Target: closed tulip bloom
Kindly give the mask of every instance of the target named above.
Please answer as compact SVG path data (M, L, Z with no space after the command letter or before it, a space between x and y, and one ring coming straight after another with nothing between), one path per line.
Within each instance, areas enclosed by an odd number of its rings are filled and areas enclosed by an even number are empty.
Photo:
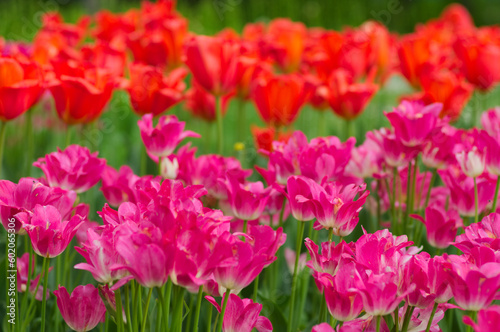
M94 329L99 323L105 321L106 308L99 294L99 290L89 283L88 285L80 285L76 287L70 295L65 287L59 286L58 290L53 291L57 298L57 305L64 320L72 330L79 332L85 332Z
M78 74L66 75L71 73L62 73L59 78L49 82L49 89L54 98L56 111L59 118L67 124L71 125L92 122L100 116L111 97L115 85L115 81L111 74L104 69L87 69Z
M417 215L411 215L415 218L422 222L426 226L427 234L427 239L430 245L436 248L443 249L447 248L455 239L457 231L463 224L459 214L454 210L445 211L445 210L436 205L427 207L425 211L425 219Z
M261 117L268 125L276 127L288 126L294 122L298 115L302 107L307 101L314 88L297 74L280 75L264 74L256 78L252 88L251 97Z
M469 177L476 178L484 172L486 165L486 155L483 151L479 150L477 146L473 146L471 150L466 151L462 151L456 154L457 161L459 164L464 174L465 174Z
M194 79L191 82L191 88L186 92L185 99L185 106L188 111L195 117L200 118L205 121L210 122L214 122L216 119L216 99L213 95L208 92ZM222 97L221 110L223 117L227 111L227 107L230 100L233 96L233 94L229 94Z
M34 210L30 223L22 225L30 237L34 252L43 257L53 258L61 254L66 248L71 241L78 228L85 220L80 215L76 215L67 221L63 221L59 212L54 206L49 205L45 206L37 205Z
M236 217L243 220L253 220L259 218L262 214L269 198L269 189L264 189L262 182L247 183L241 184L235 176L228 172L226 176L228 180L228 197L231 208Z
M483 128L491 137L499 139L500 135L500 107L496 107L484 112L481 116L481 124Z
M321 186L312 180L304 176L289 176L287 183L287 194L293 217L299 221L308 221L314 219L315 215L315 207L312 199L318 199L320 192L325 191Z
M186 86L183 80L187 74L186 69L182 68L175 69L166 76L164 76L159 68L137 63L130 65L130 81L127 88L133 109L137 114L142 115L151 113L156 116L162 113L181 101L183 98L183 93Z
M73 190L79 194L86 191L99 182L101 174L104 170L106 164L106 160L97 157L98 152L90 153L88 148L77 145L70 145L63 151L58 148L58 151L49 154L33 163L33 165L39 168L43 171L50 186L55 187L59 187L66 190Z
M20 116L30 108L38 99L42 92L42 88L40 76L36 75L36 71L32 71L25 67L23 69L23 64L12 58L0 57L0 121L9 121Z
M185 42L185 62L193 74L194 78L199 82L202 87L213 95L220 96L228 93L234 90L239 80L238 73L238 67L239 63L238 58L240 54L240 46L237 41L225 39L221 37L198 36L194 36Z
M185 123L178 121L177 117L173 115L160 117L157 126L153 127L153 114L146 114L138 122L138 124L143 142L149 155L156 158L159 157L166 157L173 153L175 149L182 140L187 137L200 137L200 135L191 131L184 131Z
M366 82L364 83L355 83L352 75L344 69L336 69L329 78L330 105L335 114L346 120L352 120L358 117L363 111L378 89L378 85Z
M222 332L251 332L254 328L260 332L268 332L273 331L273 327L268 318L259 315L262 309L262 305L254 302L250 299L241 299L238 295L230 294L227 303L222 326ZM214 298L210 296L204 297L213 305L214 305L219 313L221 312L221 308ZM222 302L224 303L225 293L222 298Z

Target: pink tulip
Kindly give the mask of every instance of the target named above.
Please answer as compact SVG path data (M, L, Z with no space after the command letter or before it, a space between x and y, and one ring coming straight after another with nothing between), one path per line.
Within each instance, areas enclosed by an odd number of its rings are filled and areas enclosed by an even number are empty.
M161 116L156 127L153 127L153 114L146 114L137 122L140 129L141 137L148 153L153 160L157 161L159 157L166 157L173 153L176 148L183 139L187 137L200 137L200 135L191 131L184 131L185 123L183 122L179 122L176 116L172 115L166 116Z
M17 288L20 293L24 292L28 289L27 284L28 278L29 254L25 252L22 257L17 259ZM30 280L29 292L34 295L38 301L42 301L43 293L43 288L42 284L38 285L42 274L38 274L35 278ZM31 269L29 272L33 274L35 267L35 261L33 256L31 259ZM46 291L46 299L51 295L48 289ZM49 267L49 273L52 269L52 267ZM35 292L38 286L38 289L36 295Z
M477 323L472 320L469 316L464 316L463 321L465 324L473 327L475 332L494 332L498 331L498 327L500 326L500 305L495 305L497 306L492 306L488 308L480 310L477 315Z
M287 185L287 193L284 193L288 198L292 213L295 219L299 221L307 221L312 220L315 216L314 211L315 207L312 200L318 198L320 192L324 190L322 187L312 180L303 176L292 176L288 178ZM280 189L278 186L276 189Z
M490 136L497 139L500 138L500 107L495 107L483 113L481 117L481 122L482 126Z
M450 276L449 281L451 286L455 301L462 309L467 310L478 311L489 306L495 298L497 293L500 289L500 263L490 262L484 264L480 266L476 266L461 256L447 256L447 259L450 264Z
M426 141L436 128L439 122L439 115L442 109L442 104L436 103L426 106L423 103L403 101L394 111L389 113L385 112L384 113L390 122L394 130L396 138L402 142L405 146L412 147L420 145Z
M259 218L262 214L269 198L269 189L264 189L262 182L247 183L241 184L238 180L237 176L232 174L230 171L226 175L228 183L228 197L231 208L235 216L240 219L248 221L249 220L253 220Z
M329 325L331 324L326 323L323 323L313 326L311 332L335 332L335 330Z
M487 146L485 140L485 135L475 128L469 131L460 130L455 134L459 140L455 147L455 155L458 163L461 168L463 173L469 177L476 178L484 172L486 164L486 158Z
M116 235L113 234L114 228L107 226L98 234L94 229L88 229L87 234L87 241L83 244L83 248L75 247L76 251L86 260L86 263L81 263L74 265L75 269L86 270L92 273L92 275L97 282L105 284L109 284L126 276L128 273L123 270L112 270L111 267L116 264L124 264L125 262L115 249L114 245Z
M440 303L445 303L449 301L453 296L450 285L448 281L448 274L447 265L444 259L440 256L436 256L428 261L427 274L428 280L428 284L431 294L436 294L435 302Z
M427 239L430 245L436 248L443 249L447 248L455 239L457 231L463 224L459 214L454 210L445 211L437 206L428 206L425 211L425 219L417 215L411 215L415 218L420 221L426 226L427 232Z
M94 287L92 284L77 286L70 295L68 293L65 287L59 286L58 290L53 291L57 298L57 305L65 321L72 330L80 332L90 331L96 327L99 322L104 322L106 310L105 306L99 295L99 290Z
M131 168L127 165L123 166L117 171L110 166L107 166L102 174L102 185L100 189L110 205L117 207L124 202L128 202L137 203L139 194L138 187L150 186L152 182L160 183L160 178L158 177L148 176L140 177L134 174Z
M413 312L409 322L407 332L416 332L425 331L430 319L432 312L433 308L433 304L432 304L425 308L415 308ZM430 330L428 331L436 332L440 332L441 330L438 324L444 317L444 311L446 310L444 306L438 306L432 320ZM408 304L399 309L399 330L402 330L403 326L405 313L408 309Z
M455 246L457 247L465 253L470 253L472 249L482 245L497 249L500 249L500 214L496 213L492 213L477 223L473 223L464 229L464 234L457 236Z
M366 134L367 138L377 143L379 147L383 159L388 166L397 168L400 167L407 166L412 159L416 156L419 151L417 148L404 145L396 136L393 131L384 128L380 130L375 130Z
M363 302L361 296L352 290L356 285L357 270L356 272L355 262L350 262L343 265L337 274L333 277L327 274L323 274L321 277L321 281L323 284L326 303L328 309L330 313L336 320L344 322L357 318L363 309Z
M488 134L482 130L481 134L486 148L486 154L485 152L486 157L485 162L486 168L489 173L496 176L500 176L500 159L499 155L496 151L500 151L500 142L498 139L500 136L496 138L492 137Z
M0 216L2 223L6 229L10 218L15 218L15 229L16 233L24 234L23 224L29 224L34 209L37 204L44 205L53 205L58 209L64 219L69 218L72 211L74 203L76 199L76 193L72 191L66 191L59 188L52 188L48 187L37 180L28 178L20 178L18 185L6 180L0 180Z
M291 275L293 275L296 256L296 255L295 251L289 248L285 248L285 250L284 254L288 269ZM297 269L297 273L300 274L302 270L306 267L307 255L306 253L302 253L299 257L299 263Z
M77 145L70 145L63 151L59 150L49 154L32 164L43 171L48 182L51 187L59 187L66 190L73 190L78 193L86 191L99 182L106 163L106 159L97 158L97 152L91 154L88 148Z
M273 327L268 318L259 315L262 309L262 305L254 302L250 299L242 299L234 294L230 294L227 302L222 325L222 332L251 332L254 328L260 332L268 332L273 331ZM221 312L221 308L214 298L210 296L204 297L213 305L214 305L219 313ZM225 295L223 295L222 302L224 302Z
M414 285L414 290L409 293L406 298L406 304L423 309L433 305L437 294L433 294L429 286L428 275L428 262L430 257L426 252L414 255L404 265L401 270L403 274L402 279L401 289L405 290Z
M454 135L456 129L448 125L444 125L441 130L433 134L424 145L422 153L422 163L429 168L440 169L446 169L450 164L455 164L456 160L453 150L456 143L456 139Z
M67 221L63 221L60 212L54 206L48 205L46 206L36 205L34 209L30 224L24 224L23 227L27 232L30 237L34 252L43 257L53 258L61 254L66 248L71 241L78 228L85 220L80 215L76 215Z

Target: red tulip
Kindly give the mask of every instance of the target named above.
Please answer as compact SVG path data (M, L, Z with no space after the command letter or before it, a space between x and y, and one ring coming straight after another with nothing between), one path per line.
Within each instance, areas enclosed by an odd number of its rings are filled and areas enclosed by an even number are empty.
M238 75L238 57L240 54L240 46L237 41L225 39L220 37L194 36L185 43L185 62L192 72L194 77L202 87L212 94L218 96L226 94L232 91L236 86L239 80Z
M18 117L28 110L38 99L42 91L41 80L39 75L31 69L29 64L22 63L12 58L0 57L0 121L8 121Z
M137 63L130 65L130 81L127 88L130 96L132 106L135 112L140 115L151 113L156 116L180 102L183 98L183 92L186 86L183 80L188 72L183 68L174 69L168 76L163 76L162 72L159 68Z
M252 92L252 98L262 118L268 125L276 127L287 126L294 122L299 113L300 109L304 105L312 91L312 87L299 76L294 74L286 75L262 75L256 80Z
M56 73L59 78L54 80L49 84L49 89L55 100L55 105L58 116L61 120L70 125L80 123L89 123L97 119L110 99L114 88L114 80L110 73L103 69L95 69L73 68L71 74L67 68L62 72Z
M363 83L355 83L352 76L346 70L338 69L332 73L329 83L330 95L330 105L335 113L344 119L351 120L359 116L378 89L378 85L369 82Z
M197 81L193 79L192 82L192 87L187 91L185 96L186 100L185 105L187 110L194 116L202 119L208 122L212 122L216 120L216 114L215 105L216 101L214 96L203 89ZM228 102L233 96L233 94L229 94L222 97L222 115L224 116L227 110Z

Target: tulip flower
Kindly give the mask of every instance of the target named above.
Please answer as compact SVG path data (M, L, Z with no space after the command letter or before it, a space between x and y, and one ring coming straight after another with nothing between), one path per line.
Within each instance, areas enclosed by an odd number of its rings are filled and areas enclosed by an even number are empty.
M97 158L98 152L91 154L88 148L77 145L70 145L62 152L58 147L58 152L51 153L33 163L33 165L39 168L43 171L50 186L55 187L59 187L66 190L73 190L78 193L85 192L93 186L100 180L101 174L105 169L106 159Z
M153 127L153 114L146 114L137 122L141 133L141 137L148 153L152 159L156 160L160 157L166 157L173 153L175 149L182 140L187 137L200 137L200 135L191 131L184 131L185 122L179 122L176 116L164 116L160 117L157 126Z
M34 208L38 205L51 205L56 207L64 219L70 218L76 198L76 193L72 191L66 191L59 188L51 188L43 184L36 180L28 178L22 178L17 185L7 180L0 180L0 216L2 223L6 229L10 218L15 218L15 231L20 234L24 234L23 224L30 224Z
M63 221L60 212L54 206L48 205L46 206L36 205L33 211L33 215L29 224L24 224L23 227L29 235L35 253L43 257L52 258L61 254L66 248L71 241L78 228L85 220L80 215L76 215L67 221Z
M417 215L412 215L412 217L422 222L426 226L428 243L432 246L439 249L446 249L455 239L457 231L462 225L462 221L456 210L451 210L445 211L437 206L430 206L425 209L425 219Z
M28 110L39 98L42 92L41 78L36 70L30 70L29 65L20 62L13 58L4 57L0 57L0 121L4 122L12 120L18 117Z
M500 324L500 306L496 305L479 311L477 317L477 323L472 320L469 316L464 316L463 321L465 324L473 327L475 332L495 332Z
M221 309L221 308L214 298L210 296L205 297L210 303L216 307L217 311L223 315L222 329L223 332L251 332L254 328L261 332L268 332L273 331L273 327L269 319L263 316L259 316L262 309L262 305L254 302L250 299L242 299L234 294L230 294L226 300L227 295L223 295L222 302L227 305Z
M228 186L229 200L232 210L236 217L245 221L252 220L259 218L262 214L269 198L269 190L264 189L262 182L248 183L242 184L238 182L237 178L230 173L229 172L226 176L228 180Z
M487 308L495 298L497 293L500 288L500 264L493 262L485 263L479 267L469 262L460 256L448 256L448 262L450 263L449 280L455 301L462 309L476 311Z
M319 195L324 189L315 182L308 178L303 176L289 176L287 183L287 192L282 192L288 197L293 217L299 221L308 221L314 219L315 215L315 207L312 200L317 199ZM277 187L275 188L281 191L281 188Z
M491 137L498 139L500 136L500 107L496 107L484 112L481 116L481 124L482 126Z
M295 74L281 75L269 75L263 74L256 79L253 85L251 97L262 119L270 126L278 128L292 124L298 116L300 110L307 100L313 88L299 76Z
M90 284L88 285L80 285L76 287L70 295L65 287L59 286L58 290L53 291L57 298L57 305L63 318L70 328L75 331L82 332L90 331L96 327L99 322L104 322L106 312L106 308L99 294L99 290Z
M188 111L195 117L200 118L208 122L212 122L216 121L216 98L211 94L204 89L197 81L193 79L191 83L191 88L186 92L185 99L185 106ZM230 100L233 96L233 94L229 94L222 97L222 105L221 114L224 115L227 111L228 104Z
M188 72L183 68L176 69L169 73L168 76L163 76L162 72L158 68L137 63L133 63L130 68L130 81L127 88L133 109L137 114L141 115L152 113L155 117L180 102L183 98L183 92L186 86L183 80Z
M28 253L24 253L22 257L17 259L17 286L18 292L22 293L28 291L35 296L35 300L41 301L44 290L43 286L39 285L41 274L37 275L35 278L30 280L30 284L29 289L27 285L28 281L28 271L32 274L35 269L35 260L31 257L31 269L29 269L29 265L30 257ZM47 298L50 294L48 288L45 292ZM50 267L49 271L52 269ZM37 293L35 294L36 289Z
M58 73L58 78L49 82L49 89L54 98L57 114L60 119L69 125L92 122L100 116L111 97L115 84L114 80L110 73L103 69L88 69L80 71L68 72L64 70Z
M329 98L330 105L335 114L348 121L350 121L358 117L363 111L378 89L378 85L366 82L364 83L355 83L353 77L345 70L341 69L337 69L330 76L329 80L330 100Z
M430 137L438 124L439 116L442 109L442 105L437 103L427 106L417 102L408 102L404 101L392 112L384 113L393 127L396 138L402 142L406 147L415 147L425 142L428 137Z

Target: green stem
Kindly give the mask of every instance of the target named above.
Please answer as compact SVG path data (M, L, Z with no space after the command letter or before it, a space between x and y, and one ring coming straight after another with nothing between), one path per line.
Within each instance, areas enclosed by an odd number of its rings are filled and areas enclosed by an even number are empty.
M165 300L165 303L163 307L164 312L164 316L163 318L166 324L167 329L169 326L170 304L171 300L172 288L173 284L170 278L169 278L166 285L166 292L164 300Z
M43 269L44 273L44 285L42 299L42 313L41 332L45 332L46 308L46 297L48 286L48 275L49 263L49 259L48 257L44 257Z
M331 242L332 242L333 236L333 228L329 228L331 229L328 229L328 241Z
M173 314L172 328L171 330L175 332L179 331L180 332L182 329L182 316L184 301L184 288L183 288L179 286L175 286L174 289L174 302L175 304Z
M430 318L429 319L426 329L426 332L429 332L432 325L432 322L438 306L438 303L436 302L433 307Z
M216 119L217 125L217 131L218 143L217 147L218 154L222 155L223 153L223 120L221 102L221 97L219 96L215 96Z
M383 317L379 315L379 316L376 317L376 332L380 332L381 318Z
M208 314L207 319L207 330L205 331L210 332L211 332L212 322L212 317L213 305L210 305Z
M141 329L143 332L146 331L146 326L148 313L150 301L152 293L153 288L149 288L148 294L144 311L144 316L142 322L142 329Z
M473 178L474 182L475 206L475 222L477 225L479 216L478 211L478 189L477 184L476 177Z
M115 292L116 312L116 316L118 331L120 332L124 331L124 327L122 310L122 306L121 291L119 287Z
M239 142L243 142L245 137L247 126L246 122L245 105L245 101L243 98L239 98L238 103L238 126L237 141Z
M201 308L201 304L203 296L203 286L200 286L199 289L197 297L196 308L195 314L194 329L193 331L198 331L199 319Z
M65 141L65 147L68 147L71 143L71 129L72 127L68 125L66 126Z
M139 284L137 284L137 289L138 295L137 293L138 300L138 304L137 311L139 315L139 320L137 321L142 322L143 320L143 310L142 303L143 303L142 299L143 287Z
M3 156L5 144L6 128L6 126L7 122L1 121L0 126L0 178L4 178L3 173L3 167L2 169L3 163Z
M395 308L394 315L394 332L398 332L399 330L399 305Z
M131 332L133 331L132 326L130 310L130 297L129 290L129 286L128 282L125 286L125 312L127 321L128 331Z
M321 298L321 300L319 314L318 324L320 324L324 322L326 315L326 310L327 312L326 305L326 301L323 295Z
M161 162L162 158L160 156L158 159L158 175L163 178L162 175L162 167Z
M345 121L346 129L346 140L354 136L354 120L347 120Z
M245 233L247 232L248 220L244 220L243 225L243 231L241 232Z
M337 323L337 321L332 315L330 318L330 325L334 330Z
M298 273L297 273L303 236L305 227L305 222L301 221L298 221L298 227L296 243L296 249L295 253L296 255L295 259L294 272L292 282L292 290L290 306L289 313L289 317L288 332L291 332L293 328L293 315L295 303L296 293L296 289Z
M497 177L497 182L496 186L495 193L493 201L491 213L496 212L497 203L498 195L500 187L500 176Z
M395 203L397 195L396 196L397 186L397 180L398 174L396 166L395 168L394 166L393 171L392 195L389 195L390 202L391 208L392 219L391 226L392 231L397 234L399 232L396 232L398 225L397 226L396 210ZM386 182L387 187L388 186L388 182Z
M216 331L221 332L222 332L222 328L225 312L227 304L230 294L230 289L227 289L225 293L224 298L223 304L221 310L220 316L218 322Z
M133 298L132 305L132 311L134 314L134 318L132 322L133 326L133 331L138 331L138 321L137 317L138 309L137 311L138 303L138 298L139 286L135 280L132 280L131 282L132 294Z
M414 306L409 306L406 311L403 323L402 331L405 332L407 332L409 324L411 320L412 315L415 308Z
M254 281L254 286L252 299L255 303L257 299L257 295L259 286L259 276L261 275L257 275L257 276Z
M26 128L25 136L27 140L26 157L26 171L25 176L30 176L32 167L34 148L34 139L32 121L32 113L33 113L32 109L29 109L26 113L26 124L25 128Z
M475 322L476 320L477 312L475 311L469 311L468 314L471 319ZM466 331L468 332L472 332L474 330L472 326L468 325L467 326Z

